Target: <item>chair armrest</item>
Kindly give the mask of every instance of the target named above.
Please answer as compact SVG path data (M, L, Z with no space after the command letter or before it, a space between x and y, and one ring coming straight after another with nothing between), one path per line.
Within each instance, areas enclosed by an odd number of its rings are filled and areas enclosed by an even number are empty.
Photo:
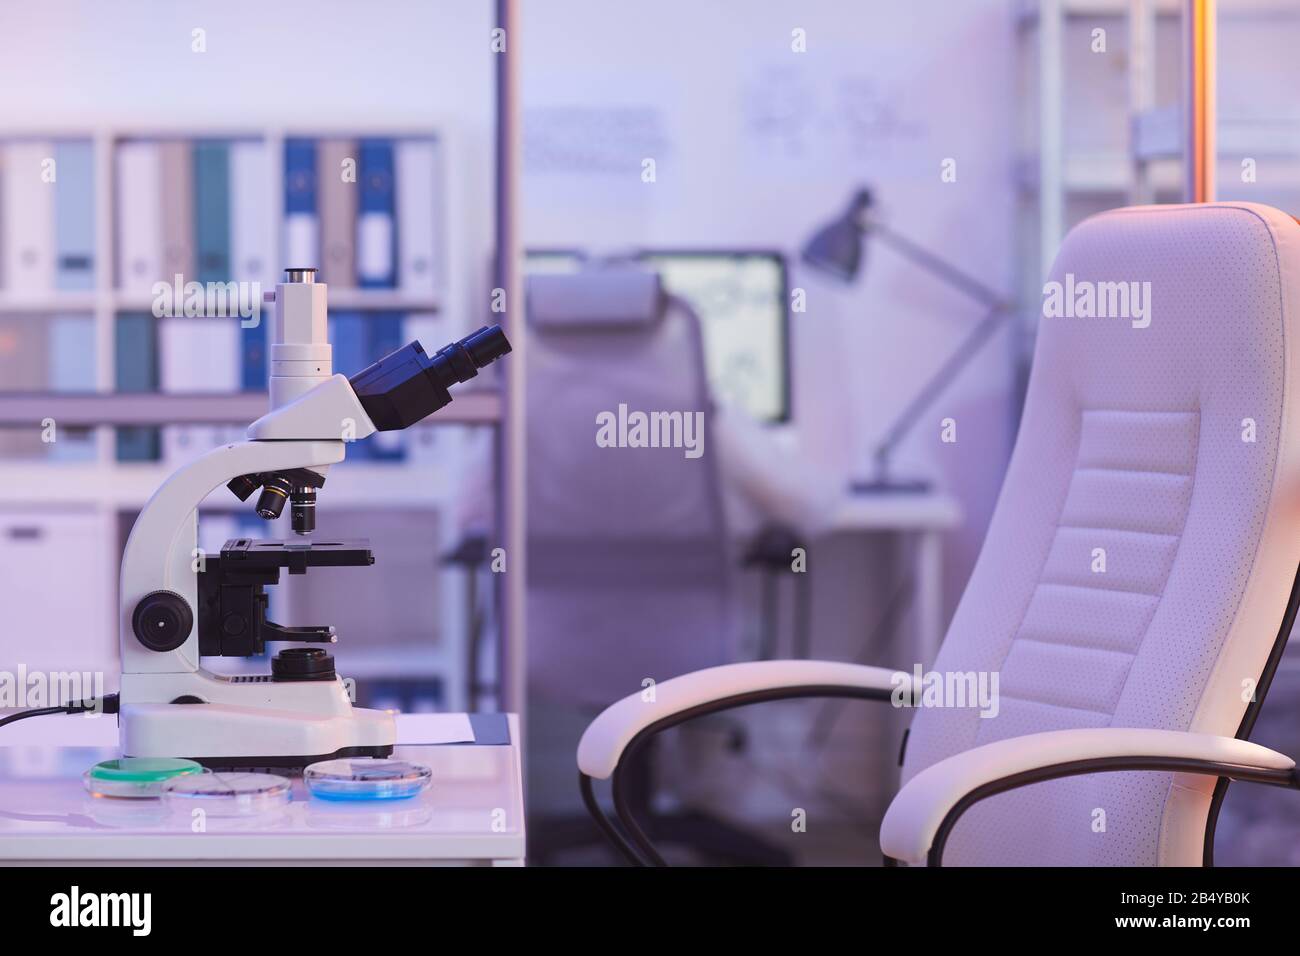
M589 777L606 780L615 770L626 748L638 735L667 721L679 722L691 716L764 700L798 697L849 696L886 700L898 689L910 688L913 677L905 672L847 663L801 660L778 660L739 663L708 668L673 678L626 697L606 708L588 727L580 740L577 756L580 771Z
M1199 773L1291 787L1297 784L1293 759L1247 740L1179 731L1133 728L1097 728L1050 731L1001 740L953 755L922 770L905 784L890 804L881 826L881 848L886 856L903 862L938 864L949 833L962 813L975 803L990 796L1043 780L1103 771L1144 770Z

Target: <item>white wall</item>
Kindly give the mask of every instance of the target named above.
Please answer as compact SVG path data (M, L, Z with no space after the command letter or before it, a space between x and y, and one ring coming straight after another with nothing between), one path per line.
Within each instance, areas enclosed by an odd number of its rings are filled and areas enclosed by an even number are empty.
M849 289L799 267L796 254L807 233L841 207L859 182L875 186L891 225L1008 295L1014 292L1015 47L1007 0L974 0L939 5L815 0L794 5L776 0L709 3L671 0L614 5L600 0L550 0L524 6L525 238L532 245L615 247L642 245L756 245L783 248L794 262L792 284L808 290L808 313L795 316L794 403L802 444L829 467L848 467L884 429L978 317L978 308L885 248L872 248L866 273ZM930 412L903 449L900 465L934 475L961 498L970 519L949 550L949 598L955 601L973 560L1009 453L1012 370L1006 338L992 342ZM538 134L541 122L575 106L588 112L571 126L589 132L594 145L556 157L556 143ZM959 419L957 446L940 445L938 421L947 415ZM957 160L957 182L940 182L940 163L950 157ZM642 183L640 158L656 158L656 183ZM791 51L793 29L806 30L806 53Z

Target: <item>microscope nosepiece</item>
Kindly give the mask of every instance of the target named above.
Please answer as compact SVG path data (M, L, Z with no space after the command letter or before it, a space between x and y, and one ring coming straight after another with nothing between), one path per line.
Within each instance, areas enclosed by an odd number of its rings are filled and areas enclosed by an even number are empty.
M285 478L281 476L274 476L267 480L259 497L256 508L257 514L265 520L274 520L280 516L289 497L292 489L291 483Z

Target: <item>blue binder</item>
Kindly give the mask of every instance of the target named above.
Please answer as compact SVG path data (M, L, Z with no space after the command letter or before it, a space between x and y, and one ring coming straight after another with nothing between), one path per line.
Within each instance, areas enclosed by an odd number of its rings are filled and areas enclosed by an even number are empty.
M369 365L374 360L370 357L365 317L359 313L341 312L332 314L329 319L329 331L333 352L333 371L350 377ZM355 460L370 459L370 441L348 443L347 456Z
M287 139L285 143L285 213L315 215L317 211L316 200L316 147L314 141L306 139Z
M48 372L50 389L56 392L92 392L95 388L95 336L94 319L92 315L71 314L49 316ZM58 440L49 446L49 459L59 461L94 461L97 453L94 430L89 428L69 428L59 429Z
M263 312L261 322L255 327L241 327L240 333L241 355L241 389L245 391L266 391L268 387L268 329L270 324L268 315Z
M225 142L201 141L195 143L193 150L195 201L195 240L197 277L200 282L225 282L231 279L230 246L230 179L228 146Z
M86 141L66 141L55 144L56 176L55 200L56 284L60 290L88 290L94 287L94 251L95 242L93 145Z
M359 285L364 288L392 288L396 283L396 227L394 207L394 148L391 140L367 139L361 141L359 149L359 180L360 186L356 259Z
M370 313L364 318L368 344L368 358L367 365L377 361L406 344L403 338L404 315L398 313ZM395 461L405 460L405 446L401 432L376 433L369 440L369 457L374 460Z
M116 320L115 351L116 387L118 392L136 393L156 391L159 384L155 321L151 314L119 314ZM157 427L139 426L122 426L117 428L115 438L117 459L121 461L157 461L160 457L160 431Z
M319 265L319 218L317 210L317 187L316 146L313 140L294 138L285 141L285 216L284 253L286 260L283 264L288 267L314 267Z

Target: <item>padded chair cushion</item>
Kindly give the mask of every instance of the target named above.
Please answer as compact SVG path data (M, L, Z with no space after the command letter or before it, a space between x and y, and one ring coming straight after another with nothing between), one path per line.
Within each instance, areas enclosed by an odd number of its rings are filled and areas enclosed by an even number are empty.
M663 315L665 294L658 273L632 267L612 267L575 273L543 274L529 277L526 286L528 320L536 329L548 331L642 329L658 322Z
M977 709L921 708L915 716L904 768L905 780L940 759L977 745L1039 731L1094 727L1143 727L1235 735L1280 626L1300 558L1295 398L1300 300L1300 228L1290 217L1263 205L1224 203L1122 209L1090 218L1068 235L1049 278L1061 284L1150 282L1150 323L1145 329L1126 317L1042 317L1021 430L986 541L936 663L938 672L998 672L1001 703L997 717L981 718ZM950 864L1198 864L1212 779L1114 772L1038 784L979 803L957 824L944 859Z

